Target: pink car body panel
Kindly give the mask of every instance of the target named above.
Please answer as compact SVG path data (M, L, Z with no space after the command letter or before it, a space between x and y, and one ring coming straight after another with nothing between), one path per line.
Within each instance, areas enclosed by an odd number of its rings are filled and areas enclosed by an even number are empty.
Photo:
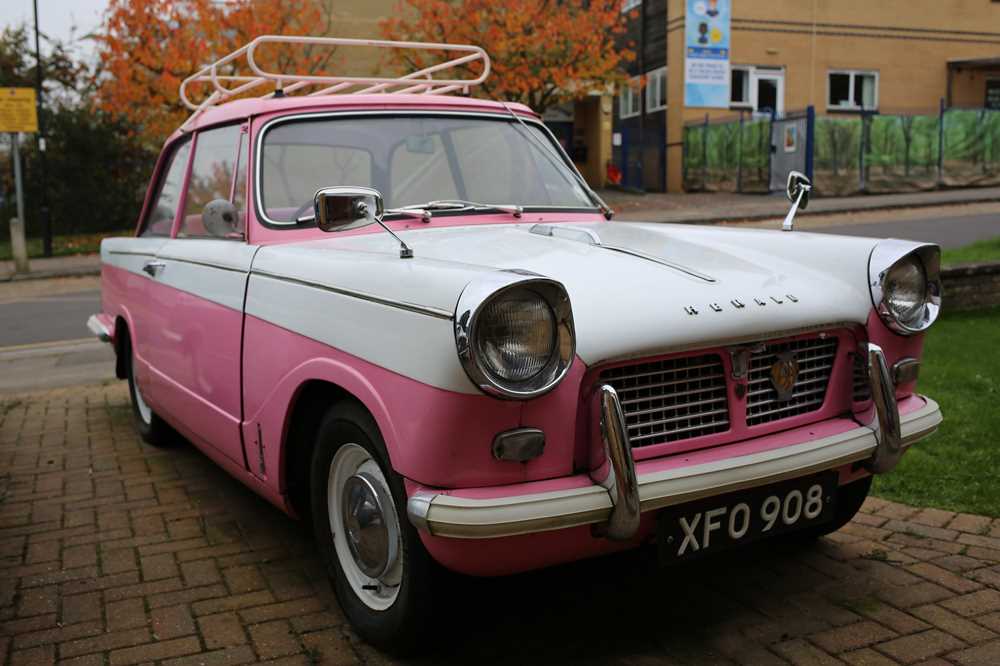
M531 401L503 401L481 394L465 394L434 387L243 311L243 306L225 305L205 297L196 286L181 289L106 263L102 269L104 318L126 323L135 349L138 380L149 405L227 471L284 511L293 512L288 496L288 434L297 399L310 382L327 382L351 394L370 411L385 441L392 468L403 477L408 494L425 490L471 498L500 498L593 486L588 473L595 455L588 398L602 371L625 362L604 363L589 367L576 357L566 378L552 392ZM849 357L862 341L881 345L890 365L903 357L921 357L923 336L901 337L888 330L873 310L866 324L830 326L825 332L839 339L837 359L822 406L810 413L750 427L739 410L733 382L727 382L730 428L722 433L635 448L634 455L639 474L695 465L779 448L856 429L851 399L852 367ZM621 543L593 536L588 525L502 538L460 539L419 534L431 555L449 569L475 575L508 574L628 548L651 538L654 520L651 512L644 515L636 537ZM266 121L302 112L401 109L509 113L495 103L463 98L431 100L422 96L361 95L332 102L322 98L240 100L206 111L193 123L192 130L249 119L249 164L254 164L259 132ZM604 218L591 212L527 213L518 220L505 213L434 217L429 223L404 218L386 223L395 231L502 224L595 222ZM544 454L526 463L498 461L489 447L497 433L520 427L537 427L545 432ZM246 245L266 246L331 238L319 229L275 229L257 220L254 187L247 188ZM901 414L913 412L923 405L912 382L897 387ZM140 220L147 216L168 150L163 151L148 189ZM726 375L732 372L730 356L722 347L653 357L646 360L714 351L720 354ZM842 484L868 473L850 465L838 468ZM344 232L339 237L385 233L375 226ZM182 198L170 237L176 238L184 207ZM518 113L534 117L528 109L512 104ZM187 190L194 150L182 191ZM166 146L187 135L173 134Z

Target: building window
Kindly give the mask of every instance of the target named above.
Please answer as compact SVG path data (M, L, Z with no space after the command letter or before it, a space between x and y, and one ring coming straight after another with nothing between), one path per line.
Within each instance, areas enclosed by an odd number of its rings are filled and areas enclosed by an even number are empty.
M730 104L734 107L752 107L752 102L750 92L750 86L751 70L747 67L731 66L731 99Z
M662 67L647 73L646 92L646 113L655 111L662 110L667 108L667 67Z
M638 7L642 4L642 0L622 0L621 5L621 12L624 13Z
M629 118L639 115L641 111L641 100L640 83L638 77L632 77L625 85L622 89L619 95L619 114L620 118Z
M842 70L840 71L830 71L828 75L828 108L833 109L858 111L863 110L876 110L878 106L878 72Z

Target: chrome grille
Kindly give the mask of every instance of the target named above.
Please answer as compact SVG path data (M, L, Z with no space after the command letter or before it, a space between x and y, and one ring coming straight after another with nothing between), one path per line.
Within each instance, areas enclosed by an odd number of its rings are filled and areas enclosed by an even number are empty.
M634 447L688 439L725 431L729 428L726 378L721 358L717 353L634 364L606 370L600 374L600 382L611 385L618 393L622 406L630 439Z
M747 409L747 424L751 426L787 418L819 409L823 404L834 364L838 341L836 337L823 338L813 338L765 344L763 351L752 353L748 378ZM777 354L792 351L798 363L798 373L791 398L780 402L771 380L771 368L777 359Z

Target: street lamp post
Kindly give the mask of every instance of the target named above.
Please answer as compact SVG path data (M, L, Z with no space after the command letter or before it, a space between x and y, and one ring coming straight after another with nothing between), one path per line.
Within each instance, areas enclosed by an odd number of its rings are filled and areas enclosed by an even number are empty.
M37 139L39 152L41 189L40 198L40 211L44 233L43 252L45 257L52 257L52 236L51 219L48 204L45 127L43 109L43 67L40 55L40 36L38 16L38 0L33 0L36 68L36 92L39 130Z

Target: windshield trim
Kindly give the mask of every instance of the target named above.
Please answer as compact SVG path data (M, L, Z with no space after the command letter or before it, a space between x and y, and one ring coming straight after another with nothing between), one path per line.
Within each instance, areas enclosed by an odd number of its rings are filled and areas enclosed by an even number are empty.
M477 117L512 123L518 122L506 111L489 112L385 109L386 110L356 110L308 112L279 116L266 121L257 133L254 143L254 172L253 176L254 192L254 208L258 221L264 226L271 229L299 229L313 227L314 223L304 224L293 221L273 220L266 215L262 203L263 142L268 132L276 126L285 123L334 117L339 118L381 116L411 117L415 115L431 117ZM583 178L562 147L548 128L537 119L521 117L523 121L541 129L551 143L557 154L567 167ZM594 202L593 206L574 207L534 205L524 206L525 211L581 212L600 211L600 207ZM435 216L443 216L447 212L453 215L470 215L468 211L436 211Z

